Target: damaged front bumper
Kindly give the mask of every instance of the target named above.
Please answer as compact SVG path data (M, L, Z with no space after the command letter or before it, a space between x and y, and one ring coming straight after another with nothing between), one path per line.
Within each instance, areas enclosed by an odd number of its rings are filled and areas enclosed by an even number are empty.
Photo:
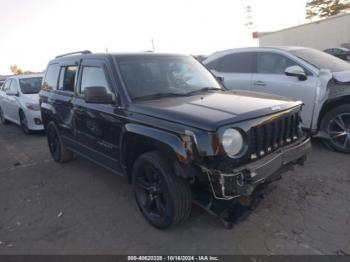
M305 161L306 156L311 150L311 145L310 138L308 138L304 141L292 144L288 147L282 148L255 162L233 169L231 173L223 173L218 170L208 169L202 166L201 168L203 172L207 174L213 194L216 199L230 200L242 196L249 197L258 185L272 180L282 172L284 167L295 164L301 164Z

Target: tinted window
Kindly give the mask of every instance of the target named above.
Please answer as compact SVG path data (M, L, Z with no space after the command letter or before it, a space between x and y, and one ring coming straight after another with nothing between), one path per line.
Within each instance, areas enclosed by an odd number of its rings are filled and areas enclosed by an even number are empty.
M57 64L53 64L49 65L46 71L46 72L43 84L43 89L54 90L57 88L57 84L59 72L59 65Z
M39 93L40 89L41 89L42 79L41 77L36 77L34 78L29 78L21 79L19 80L20 84L20 87L23 94L34 94Z
M92 67L88 66L90 67L84 67L82 72L82 76L80 92L83 93L85 88L88 87L97 87L95 86L101 87L105 87L107 91L111 91L108 83L103 69L99 67Z
M61 67L60 74L59 84L59 88L57 89L64 91L74 92L75 82L77 70L77 66L67 66L65 67Z
M349 71L350 69L350 63L344 61L338 58L323 52L314 49L308 48L304 48L306 49L301 49L291 50L290 52L296 56L313 65L317 68L320 69L328 69L334 72L345 71Z
M220 61L217 66L217 70L221 72L238 73L252 73L255 71L254 62L254 56L256 56L252 53L237 53L233 54L227 55L220 59Z
M285 69L288 67L297 65L295 62L288 58L284 56L279 54L269 53L258 53L257 56L257 73L266 74L285 74Z

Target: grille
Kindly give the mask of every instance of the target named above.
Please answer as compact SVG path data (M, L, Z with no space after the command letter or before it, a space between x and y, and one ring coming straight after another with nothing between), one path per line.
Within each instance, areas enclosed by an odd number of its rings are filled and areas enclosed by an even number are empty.
M279 118L260 125L258 126L252 127L249 133L249 137L250 159L253 160L260 158L276 150L281 147L291 143L299 139L302 135L301 131L299 127L300 117L297 111L296 113L292 113L286 116L285 115Z

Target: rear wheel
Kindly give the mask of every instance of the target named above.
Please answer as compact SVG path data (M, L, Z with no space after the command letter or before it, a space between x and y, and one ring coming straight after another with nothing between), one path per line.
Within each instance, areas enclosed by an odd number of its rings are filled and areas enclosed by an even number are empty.
M50 122L47 127L47 137L49 149L51 154L53 158L56 162L63 163L69 161L73 159L73 152L72 152L66 148L64 144L62 142L55 124L52 122Z
M25 134L30 134L31 132L31 131L28 127L28 122L26 117L23 111L20 111L19 114L20 120L20 124L22 129Z
M164 157L159 151L153 151L144 154L139 157L135 163L133 169L133 183L136 201L141 211L148 222L152 225L160 229L165 229L183 222L187 219L191 211L192 203L191 190L189 184L186 180L175 175L169 160Z
M1 124L6 125L4 124L8 124L8 120L5 118L4 113L1 107L0 108L0 120Z
M345 153L350 153L350 105L343 105L330 110L323 118L321 124L321 130L327 133L329 137L329 139L323 141L326 145L334 150Z

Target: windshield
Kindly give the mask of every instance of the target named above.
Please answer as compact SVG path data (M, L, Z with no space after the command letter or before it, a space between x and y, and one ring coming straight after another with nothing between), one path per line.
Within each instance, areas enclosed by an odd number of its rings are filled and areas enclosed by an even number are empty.
M184 56L128 56L126 57L118 57L118 64L125 84L131 99L148 99L167 96L183 96L195 94L196 92L207 91L213 89L221 89L221 87L211 73L193 58Z
M290 51L291 53L313 65L319 69L328 69L334 72L346 71L350 70L350 63L348 63L338 58L323 52L313 49L308 49L304 48L306 49L298 49Z
M42 77L36 77L32 78L24 78L19 80L20 84L21 92L24 94L36 94L40 92L42 81Z

